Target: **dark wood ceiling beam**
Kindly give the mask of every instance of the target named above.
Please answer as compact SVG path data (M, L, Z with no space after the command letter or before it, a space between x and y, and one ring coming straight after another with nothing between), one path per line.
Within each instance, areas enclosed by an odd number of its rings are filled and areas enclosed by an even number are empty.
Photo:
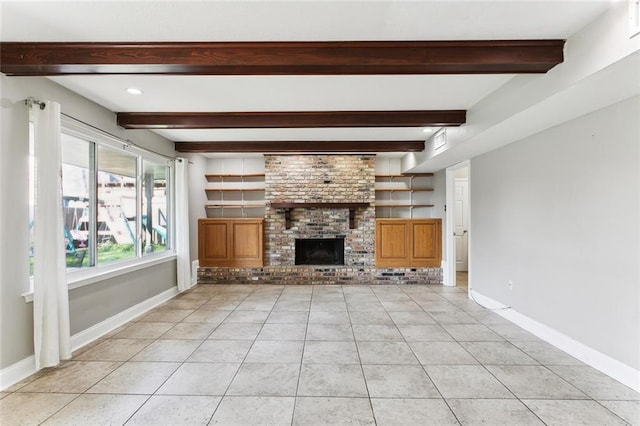
M424 150L425 141L235 141L231 142L223 141L213 142L175 142L175 150L179 152L212 153L299 153L322 152L358 153L377 152L416 152Z
M7 75L44 76L79 74L163 74L186 75L347 75L370 74L447 74L544 73L563 61L564 40L475 40L471 41L403 41L299 42L64 42L0 42L0 70Z
M125 112L117 113L117 125L127 129L227 129L250 128L333 128L356 127L417 127L440 126L458 126L465 123L466 117L466 110L435 110L415 111L306 111L284 112Z

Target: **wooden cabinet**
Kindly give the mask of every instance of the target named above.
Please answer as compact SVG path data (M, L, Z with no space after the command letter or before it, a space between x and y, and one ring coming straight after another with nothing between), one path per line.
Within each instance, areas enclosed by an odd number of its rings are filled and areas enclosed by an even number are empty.
M199 265L205 267L209 266L218 267L262 267L264 263L264 219L212 219L198 219L198 241Z
M376 221L376 266L381 267L408 266L409 260L409 228L407 220L395 220L393 221L380 219Z
M441 267L442 245L441 219L376 219L375 251L377 267Z

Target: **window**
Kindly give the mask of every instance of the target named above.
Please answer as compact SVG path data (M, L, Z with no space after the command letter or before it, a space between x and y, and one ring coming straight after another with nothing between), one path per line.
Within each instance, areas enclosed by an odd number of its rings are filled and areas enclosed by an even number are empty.
M168 209L167 184L167 175L168 167L153 161L147 160L143 160L142 183L142 210L141 214L142 224L142 239L143 255L167 250L167 231L168 227L167 216Z
M138 201L137 190L139 186L137 180L137 157L122 151L99 145L97 152L98 175L97 182L97 203L96 207L97 215L97 260L99 265L137 257L138 236Z
M62 203L64 227L64 243L67 272L87 269L129 261L170 250L171 206L169 195L169 186L172 169L167 160L157 155L135 148L88 128L75 124L68 128L63 126L62 141ZM30 244L29 253L31 277L33 273L33 229L35 213L35 182L36 176L33 141L34 129L30 122L29 205Z
M67 268L78 268L84 266L91 266L95 264L95 260L89 250L90 201L93 197L93 188L91 174L91 159L94 146L82 140L63 134L62 141L62 178L63 212L66 259Z

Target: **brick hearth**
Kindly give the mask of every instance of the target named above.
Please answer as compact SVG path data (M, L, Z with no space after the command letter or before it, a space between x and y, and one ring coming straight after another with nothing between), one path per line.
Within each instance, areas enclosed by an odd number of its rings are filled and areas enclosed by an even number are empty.
M219 268L213 267L199 268L198 275L198 282L208 284L293 284L297 285L322 284L368 284L442 284L442 268L382 268L368 267L356 268L344 266L293 266L289 267L279 266L270 266L262 268Z

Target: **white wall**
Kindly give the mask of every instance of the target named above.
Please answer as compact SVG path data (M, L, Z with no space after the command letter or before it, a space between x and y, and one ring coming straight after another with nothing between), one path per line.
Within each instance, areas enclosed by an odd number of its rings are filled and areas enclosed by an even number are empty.
M244 156L225 155L217 158L208 158L202 155L194 153L183 154L189 161L189 204L190 226L190 254L192 262L198 259L198 219L208 217L205 206L208 201L205 190L209 185L204 175L208 173L227 173L231 174L256 173L264 173L264 157L260 154L255 154ZM236 186L241 187L241 183L236 183Z
M32 303L26 303L21 294L29 289L28 248L28 115L24 100L30 96L59 102L64 113L161 154L174 156L173 143L149 131L127 131L116 126L115 114L44 78L23 78L0 76L1 99L0 182L0 304L0 370L26 358L33 354L33 324ZM70 312L72 333L77 333L176 285L175 261L70 291Z
M474 159L471 164L472 267L470 271L473 290L511 307L515 310L635 369L640 369L640 122L640 97L635 97L565 123ZM513 291L507 288L507 280L514 280Z
M429 208L417 208L413 212L413 218L440 218L444 220L445 192L445 174L443 170L433 174L433 177L417 177L413 179L413 187L433 187L434 191L430 192L414 193L414 204L426 203L434 206ZM411 173L406 164L407 159L412 157L409 155L402 158L384 157L376 156L375 169L375 173L380 175L393 174ZM407 218L411 217L412 213L408 208L397 208L393 210L392 217L396 217ZM400 186L404 185L410 185L408 179L396 179L395 183ZM379 180L380 187L391 187L386 178ZM381 198L377 196L378 200L388 200L389 194L384 194ZM382 216L388 214L383 208ZM408 194L406 198L408 202Z
M434 145L428 140L425 151L407 154L406 166L424 171L438 170L535 134L551 127L619 102L631 96L640 94L638 71L640 67L640 36L628 37L628 7L626 1L610 1L607 11L566 40L564 61L545 74L537 75L517 75L468 109L465 126L447 128L447 142L444 147L434 150Z
M432 194L432 202L434 206L431 209L431 218L438 218L442 219L442 257L443 261L446 261L446 252L447 242L445 237L446 229L446 216L445 212L446 204L446 175L445 170L441 170L434 173L433 180L433 184L434 190Z
M265 160L263 154L250 154L243 156L232 156L230 155L222 157L208 159L207 166L207 173L213 173L244 174L261 173L265 173Z
M190 236L190 256L192 262L198 259L198 218L207 218L205 206L207 199L205 191L206 183L205 173L207 173L207 165L208 159L199 154L192 153L190 154L183 154L189 161L188 173L189 185L189 212L190 220L189 224Z

